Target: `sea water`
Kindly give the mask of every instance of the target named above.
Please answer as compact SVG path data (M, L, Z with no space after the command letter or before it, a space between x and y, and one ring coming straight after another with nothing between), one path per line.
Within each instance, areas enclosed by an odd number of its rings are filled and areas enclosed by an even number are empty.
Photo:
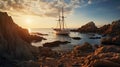
M40 46L44 46L42 44L49 42L58 41L68 41L72 43L62 45L62 43L60 46L52 48L54 50L62 51L66 50L70 51L69 50L73 49L73 47L77 45L81 45L85 43L86 42L87 42L93 45L99 45L100 44L100 40L102 39L92 39L88 38L93 36L89 34L84 34L76 32L70 32L69 36L63 36L57 35L55 34L53 29L51 28L33 28L32 27L31 32L37 32L45 34L49 34L46 36L42 36L48 40L43 40L42 42L32 43L32 45L39 47ZM78 37L82 38L79 40L75 40L70 37ZM95 34L95 36L100 37L101 37L101 35Z

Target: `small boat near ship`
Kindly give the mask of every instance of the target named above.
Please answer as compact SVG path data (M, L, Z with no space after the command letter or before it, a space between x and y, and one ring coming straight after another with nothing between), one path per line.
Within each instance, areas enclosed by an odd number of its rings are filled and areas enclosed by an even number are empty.
M69 35L70 32L69 29L65 28L65 24L64 19L65 18L64 15L64 7L61 7L63 8L59 10L59 17L58 21L59 25L58 23L58 28L54 28L53 30L55 31L56 35Z

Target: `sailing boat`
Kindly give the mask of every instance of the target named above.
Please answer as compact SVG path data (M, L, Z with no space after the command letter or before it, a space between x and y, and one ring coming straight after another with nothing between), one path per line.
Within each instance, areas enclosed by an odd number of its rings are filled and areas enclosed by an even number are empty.
M64 14L64 10L62 6L62 10L63 11L59 10L59 17L58 21L59 25L59 28L54 28L53 30L55 31L56 35L69 35L70 31L66 28L65 27L65 26L64 17L65 19ZM62 17L61 15L62 13Z

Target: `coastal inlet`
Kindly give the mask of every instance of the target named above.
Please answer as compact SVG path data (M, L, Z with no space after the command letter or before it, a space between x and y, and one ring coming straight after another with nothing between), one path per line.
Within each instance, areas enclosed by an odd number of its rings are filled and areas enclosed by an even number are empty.
M93 45L100 44L100 39L101 41L101 35L90 33L84 34L76 32L70 32L70 35L69 36L65 36L59 35L54 34L53 30L50 28L32 28L31 31L34 32L38 32L43 34L47 34L42 36L48 40L44 40L41 42L32 43L32 45L39 47L37 46L43 46L43 44L52 42L57 41L67 41L71 43L62 44L62 43L58 46L56 46L52 48L53 50L62 51L68 51L72 50L74 46L79 45L81 45L85 43L86 42L87 42ZM100 38L95 38L94 40L94 37L100 37Z

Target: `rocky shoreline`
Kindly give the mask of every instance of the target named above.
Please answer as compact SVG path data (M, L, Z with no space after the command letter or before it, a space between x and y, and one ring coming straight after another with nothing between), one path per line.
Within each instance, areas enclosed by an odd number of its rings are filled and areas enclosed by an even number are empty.
M100 41L104 44L108 43L107 44L109 45L98 45L92 46L92 45L88 43L84 43L84 44L80 46L80 45L74 47L72 51L68 52L57 52L48 47L36 47L31 45L31 42L35 42L44 40L46 39L40 36L32 35L31 36L27 29L24 29L19 26L16 24L14 22L10 16L5 12L0 12L0 67L120 67L120 45L119 47L120 42L120 38L119 34L120 30L119 29L120 26L115 26L118 25L120 22L120 21L116 21L109 25L105 26L102 27L100 33L104 31L102 30L105 29L109 28L105 34L109 34L113 37ZM89 32L95 32L97 28L93 22L91 22L85 26L84 25L81 29L83 32L85 27L86 28L85 33ZM51 42L56 46L57 44L57 46L61 43L70 43L68 42L60 42L56 41L58 42ZM92 28L92 31L87 30L90 29L91 29L90 25L91 26L94 25L94 29ZM51 43L46 43L48 44L46 45L51 47ZM75 37L73 38L75 39L79 39L81 38ZM44 35L44 34L35 33L35 34ZM88 25L88 28L87 27ZM53 45L52 46L53 48Z
M113 36L119 35L120 33L120 20L115 20L117 21L114 21L110 24L108 24L104 25L99 28L97 27L93 21L89 22L88 23L84 25L79 28L71 30L73 32L87 33L94 33L106 35Z

